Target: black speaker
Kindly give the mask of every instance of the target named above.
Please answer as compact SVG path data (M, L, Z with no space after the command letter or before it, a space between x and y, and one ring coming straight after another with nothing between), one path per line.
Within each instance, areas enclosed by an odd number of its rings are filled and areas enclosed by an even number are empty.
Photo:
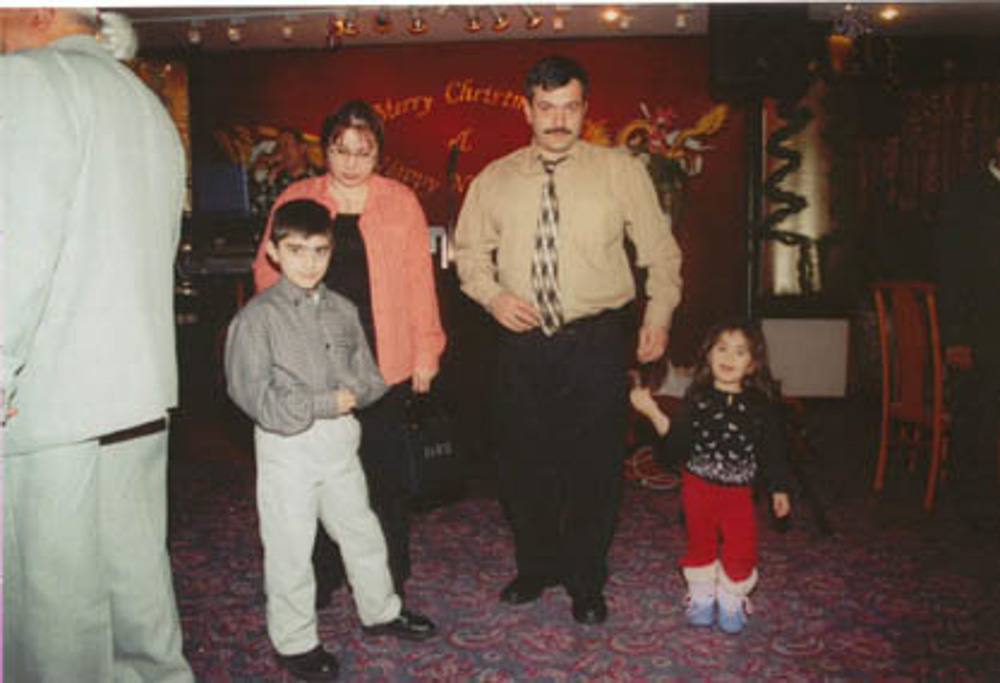
M709 7L710 74L710 93L714 100L737 100L763 96L798 99L805 93L811 80L810 63L823 57L827 24L809 20L807 4L791 4L714 4Z

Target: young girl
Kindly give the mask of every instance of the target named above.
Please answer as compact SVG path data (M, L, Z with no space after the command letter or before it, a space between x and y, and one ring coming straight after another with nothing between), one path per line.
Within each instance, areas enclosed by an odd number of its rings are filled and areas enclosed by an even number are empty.
M770 490L773 513L780 518L789 513L785 440L776 385L768 367L765 341L759 327L742 321L722 323L711 330L702 346L692 383L676 415L671 419L659 407L647 387L633 388L630 398L635 410L649 418L662 440L658 443L660 462L683 460L682 499L688 546L680 562L688 587L686 617L691 625L710 626L714 621L717 602L719 628L728 633L738 633L744 627L748 611L747 596L758 580L752 485L759 473L764 475Z

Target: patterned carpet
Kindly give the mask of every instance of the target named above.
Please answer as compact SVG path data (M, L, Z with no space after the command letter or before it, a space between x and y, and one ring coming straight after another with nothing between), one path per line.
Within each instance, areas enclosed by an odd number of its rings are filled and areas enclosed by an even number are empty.
M965 532L944 509L926 519L914 505L919 476L902 470L886 495L876 500L865 492L868 477L861 460L842 454L813 456L807 471L827 510L836 534L822 537L805 506L799 505L794 523L785 532L774 528L761 507L760 584L753 597L754 611L746 631L738 637L685 626L682 609L683 584L675 565L683 543L678 492L628 485L611 557L612 576L606 594L612 616L603 626L583 627L571 620L569 599L562 589L550 589L538 603L518 607L501 606L496 595L512 573L512 538L495 498L479 494L417 515L413 532L414 576L408 585L409 604L435 618L443 634L425 645L364 639L348 591L341 589L320 617L321 639L341 660L344 681L485 681L1000 680L1000 541ZM245 438L179 420L175 424L171 487L171 544L186 651L199 681L289 681L275 664L266 635L259 542L254 501L254 472ZM844 433L837 428L826 439L844 445Z

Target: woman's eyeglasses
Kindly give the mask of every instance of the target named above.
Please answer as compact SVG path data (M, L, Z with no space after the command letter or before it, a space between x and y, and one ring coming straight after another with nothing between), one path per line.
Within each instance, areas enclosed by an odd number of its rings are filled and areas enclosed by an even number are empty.
M376 150L361 150L353 151L343 147L335 146L330 146L327 151L328 154L344 160L354 159L361 162L369 162L374 161L377 155Z

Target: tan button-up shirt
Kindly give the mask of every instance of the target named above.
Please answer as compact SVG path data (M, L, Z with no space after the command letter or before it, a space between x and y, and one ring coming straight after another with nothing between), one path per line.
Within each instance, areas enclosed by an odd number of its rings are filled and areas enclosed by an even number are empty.
M624 150L598 146L577 140L564 161L556 167L554 179L559 208L558 258L560 298L567 322L623 306L635 297L635 285L624 246L626 234L636 246L638 266L648 269L647 292L650 298L643 324L669 328L671 316L681 297L681 252L671 232L669 218L661 211L655 190L643 164ZM456 232L456 260L463 291L484 307L504 290L533 303L530 271L543 186L546 178L537 147L531 144L489 164L471 183L460 214Z

